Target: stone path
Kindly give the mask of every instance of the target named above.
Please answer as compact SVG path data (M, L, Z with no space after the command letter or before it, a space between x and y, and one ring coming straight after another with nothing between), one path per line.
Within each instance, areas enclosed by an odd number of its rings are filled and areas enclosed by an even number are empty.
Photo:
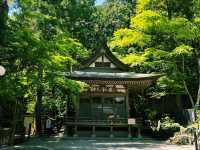
M44 138L33 138L26 142L22 144L13 147L3 148L1 149L4 150L194 150L194 146L189 145L185 146L171 145L165 144L165 142L149 140L138 140L118 139L98 139L94 140L90 139L81 140L77 139L66 139L58 137L52 137L48 138L42 137Z

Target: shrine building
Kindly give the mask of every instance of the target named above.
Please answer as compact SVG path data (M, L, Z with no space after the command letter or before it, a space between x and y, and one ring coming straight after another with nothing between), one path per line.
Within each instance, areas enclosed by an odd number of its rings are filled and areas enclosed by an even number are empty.
M109 49L99 51L92 57L84 62L81 68L75 71L72 71L67 77L71 79L84 82L88 84L89 88L85 91L77 95L76 102L76 109L74 117L66 115L65 120L65 129L66 135L69 131L67 130L73 130L73 136L76 137L80 136L103 137L125 137L140 136L140 131L142 127L141 119L136 116L134 108L134 103L135 95L141 93L148 87L154 83L161 76L158 74L145 74L130 72L130 68L114 56Z

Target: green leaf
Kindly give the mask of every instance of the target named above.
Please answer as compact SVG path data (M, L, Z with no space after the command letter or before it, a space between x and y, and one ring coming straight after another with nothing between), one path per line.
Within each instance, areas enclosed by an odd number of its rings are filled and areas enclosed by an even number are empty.
M191 56L193 53L193 48L191 46L182 44L182 45L179 46L174 49L171 54L172 56L176 56L183 55L181 56L186 55Z

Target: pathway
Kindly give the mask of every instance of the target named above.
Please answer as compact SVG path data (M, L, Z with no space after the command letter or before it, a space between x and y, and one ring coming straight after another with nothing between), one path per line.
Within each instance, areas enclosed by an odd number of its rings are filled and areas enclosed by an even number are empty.
M40 138L33 138L30 140L22 144L12 147L8 148L4 148L1 150L194 150L194 147L190 145L184 146L172 145L164 144L166 143L160 141L146 140L138 140L118 139L95 139L97 140L87 139L82 140L74 139L66 139L58 137L44 137Z

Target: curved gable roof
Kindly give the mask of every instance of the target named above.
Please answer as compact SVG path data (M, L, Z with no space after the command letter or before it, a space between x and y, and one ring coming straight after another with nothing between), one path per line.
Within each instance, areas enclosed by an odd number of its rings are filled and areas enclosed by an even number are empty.
M87 68L93 63L100 57L102 56L106 56L110 61L112 63L116 66L116 69L124 71L128 71L129 69L128 65L127 65L122 62L117 58L113 54L109 49L107 46L105 49L102 49L98 51L91 57L82 63L83 67L83 68Z

